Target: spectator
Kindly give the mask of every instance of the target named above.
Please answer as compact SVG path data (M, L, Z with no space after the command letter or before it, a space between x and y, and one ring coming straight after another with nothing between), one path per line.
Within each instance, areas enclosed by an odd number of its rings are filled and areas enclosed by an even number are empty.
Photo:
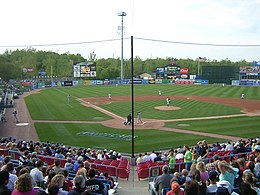
M66 164L65 162L64 168L68 170L68 171L72 171L73 169L72 159L69 157L66 158Z
M33 165L33 162L32 164L29 157L29 153L30 154L28 150L27 150L22 154L24 155L20 156L18 160L19 160L19 164L24 166L28 166Z
M185 195L200 195L199 186L199 185L196 181L192 180L191 180L185 183Z
M95 193L104 194L104 189L105 187L103 183L99 180L95 179L96 172L95 169L90 169L89 172L89 178L86 182L86 189L91 191Z
M199 189L200 195L206 195L207 185L206 187L206 182L204 182L202 181L200 176L200 172L199 170L195 170L193 176L193 180L197 182L199 186Z
M209 178L208 171L206 171L205 163L202 161L201 161L197 163L196 167L197 171L198 169L200 173L200 178L202 182L206 182L208 179Z
M182 175L181 173L180 183L178 184L182 185L188 181L192 180L191 179L188 175L189 174L188 170L184 169L182 169Z
M61 165L61 161L59 159L55 159L54 164L54 165L53 169L56 174L61 170L62 170Z
M69 170L63 169L62 169L58 171L58 174L60 174L64 175L65 179L65 181L64 181L62 189L66 191L70 191L72 189L73 185L72 181L68 179L69 172L67 171Z
M255 190L251 188L250 184L242 182L239 184L239 195L257 195L257 192Z
M31 175L29 173L25 173L21 175L20 175L16 183L14 191L13 190L12 195L33 195L39 190L35 190L33 187L33 183Z
M48 195L60 195L59 191L60 189L60 187L54 184L50 184L48 187L47 191L46 189Z
M57 158L61 158L64 159L65 157L61 152L61 151L62 150L58 149L55 154L56 159Z
M206 164L206 169L209 173L209 171L217 170L218 162L219 162L219 158L216 154L214 157L213 155L213 162L209 163Z
M115 184L113 177L109 176L108 173L109 172L104 172L103 176L104 174L104 179L107 180L111 181L110 189L113 189L115 185L114 182Z
M173 151L171 152L170 153L170 154L168 158L169 163L170 173L174 173L175 165L176 163L176 159L175 159Z
M18 178L15 173L14 164L12 162L8 162L5 166L5 169L3 169L9 173L9 181L7 185L7 188L12 191L14 190L15 186L15 182L16 182Z
M256 177L259 178L260 178L260 156L259 156L255 158L255 165L254 172Z
M68 195L81 195L85 190L85 184L86 182L83 176L79 175L77 175L74 179L74 186L75 186L72 190L68 192Z
M87 180L87 173L85 168L81 168L77 171L76 175L80 175L83 176L84 179Z
M230 141L228 141L228 143L225 148L225 151L233 151L234 149L233 143L232 145Z
M3 195L11 195L12 191L7 188L7 185L9 181L9 173L6 171L0 171L0 194Z
M176 182L172 182L171 185L171 190L167 192L167 195L183 195L184 193L180 187L180 185Z
M151 160L154 161L154 160L157 156L157 155L154 150L153 150L151 154L150 155Z
M220 173L219 180L222 181L224 180L229 182L231 186L231 188L234 188L234 181L237 176L239 170L238 169L231 166L225 161L223 161L218 163L218 167L220 171L221 175Z
M84 157L80 156L76 159L78 160L74 163L73 167L73 171L76 172L77 172L77 171L81 166L83 159L83 158Z
M217 186L218 172L214 170L213 170L209 172L209 179L210 183L208 187L207 188L207 193L216 193L217 191Z
M146 151L143 157L143 162L151 161L151 159L150 154L149 156L147 152Z
M165 164L162 168L162 169L163 174L162 175L157 177L155 180L154 187L152 191L155 195L154 190L160 195L162 195L162 189L165 188L169 188L171 187L170 182L172 178L172 177L169 173L169 167L166 165Z
M32 175L33 181L34 186L44 187L45 183L45 182L42 171L41 171L43 167L43 161L41 160L40 159L37 163L35 168L33 168L30 172L31 177Z
M244 183L246 183L250 184L251 188L255 190L257 193L258 194L260 194L260 189L257 187L255 187L255 184L257 180L254 176L253 173L249 172L245 173L244 173L242 177Z
M192 154L189 147L190 146L184 145L185 154L184 156L185 170L186 168L189 172L192 162Z
M201 156L203 158L207 158L207 156L209 152L209 148L207 144L208 144L206 140L204 140L202 141Z
M140 152L138 159L137 157L136 163L137 165L142 162L143 162L143 157L141 153Z
M65 181L65 179L64 175L60 174L57 174L51 179L50 186L57 186L59 187L58 194L61 195L67 195L68 192L67 192L63 190L62 189L63 185ZM48 188L49 190L49 187Z

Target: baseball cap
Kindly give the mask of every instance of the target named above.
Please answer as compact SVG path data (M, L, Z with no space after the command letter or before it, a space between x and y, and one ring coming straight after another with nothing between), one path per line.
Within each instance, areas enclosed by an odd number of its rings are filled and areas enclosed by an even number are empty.
M209 179L212 181L217 179L219 175L217 171L213 170L209 172Z
M180 185L176 182L172 182L171 187L173 193L181 191L180 190Z
M224 180L222 181L217 182L217 195L219 193L220 195L220 191L223 191L222 195L223 194L226 193L224 191L227 191L223 188L226 188L229 195L230 193L231 195L232 189L231 185L228 181Z

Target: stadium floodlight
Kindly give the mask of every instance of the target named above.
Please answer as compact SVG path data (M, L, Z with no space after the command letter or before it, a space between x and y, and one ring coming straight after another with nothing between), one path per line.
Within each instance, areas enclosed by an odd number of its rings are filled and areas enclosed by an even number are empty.
M118 15L119 16L121 17L121 79L122 81L124 77L123 72L124 72L123 69L123 60L124 62L123 57L123 33L124 29L123 24L123 17L127 15L126 14L125 12L119 12Z

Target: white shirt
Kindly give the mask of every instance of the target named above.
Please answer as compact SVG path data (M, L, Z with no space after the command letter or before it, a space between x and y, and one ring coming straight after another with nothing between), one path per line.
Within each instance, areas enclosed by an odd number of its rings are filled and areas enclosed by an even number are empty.
M232 144L228 144L225 149L225 151L235 150L234 149L234 148Z
M150 156L151 160L154 161L154 159L158 156L154 153L151 153Z
M15 189L15 184L18 178L15 174L13 174L9 173L9 181L7 185L7 188L12 191Z
M180 153L176 154L175 158L176 160L183 159L184 158L184 154L183 153Z
M43 175L41 171L37 168L32 169L30 172L31 177L32 175L34 185L36 185L36 182L41 182L45 181L43 177Z
M146 155L144 156L143 157L143 162L146 162L151 160L151 157L147 155Z

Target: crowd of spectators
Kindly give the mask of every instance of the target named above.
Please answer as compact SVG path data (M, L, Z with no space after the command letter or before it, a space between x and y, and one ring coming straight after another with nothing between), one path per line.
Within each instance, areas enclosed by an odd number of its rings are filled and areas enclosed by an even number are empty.
M21 155L17 158L18 166L15 166L11 156L0 156L0 169L1 167L0 178L2 174L4 179L0 180L0 195L2 190L9 194L13 194L18 195L25 194L57 194L61 195L70 194L108 194L108 191L114 192L119 183L114 181L114 178L109 176L107 172L102 173L95 169L91 168L91 162L97 159L103 160L108 159L120 161L122 157L120 153L113 151L78 148L67 147L60 144L56 144L27 141L18 141L13 138L1 138L1 149L16 152ZM55 159L53 164L48 164L39 158L40 156L51 157ZM68 178L69 173L75 174L74 178ZM103 183L103 180L110 181L108 186ZM66 160L67 163L61 164L61 160Z
M151 154L145 153L144 155L140 154L136 162L141 168L143 163L151 162L153 163L160 162L165 162L165 164L162 168L162 175L154 178L154 181L150 182L151 194L162 194L162 190L166 189L170 191L166 195L177 194L175 195L184 194L200 195L213 194L260 194L260 190L257 186L257 183L260 178L260 139L258 136L257 138L244 140L239 140L236 142L218 143L210 145L204 140L197 143L197 146L191 148L186 145L175 150L173 149L167 152L158 152L152 151ZM176 172L174 168L177 160L185 165L181 172ZM189 194L189 189L192 186L193 191Z
M150 153L139 154L136 161L137 165L147 162L165 162L165 166L162 166L162 175L155 178L154 182L150 182L151 192L155 194L162 194L162 189L168 188L168 195L175 194L202 194L216 193L229 194L238 192L240 194L260 194L260 191L256 184L260 175L260 137L255 139L239 140L236 142L218 143L210 145L204 140L197 143L197 146L191 147L185 145L176 149L172 149L167 152L159 152L153 151ZM60 144L47 142L47 143L19 140L12 138L3 138L0 140L1 148L11 151L15 151L21 154L18 159L19 164L16 168L10 156L0 156L0 163L1 170L0 175L0 191L15 194L23 194L24 191L28 194L80 194L90 194L94 192L102 194L107 194L107 189L100 179L111 180L111 184L110 188L113 189L114 181L107 173L101 173L91 167L91 163L97 159L102 161L108 159L119 160L123 157L115 151L99 150L67 146ZM246 155L235 156L228 161L222 160L220 155L213 155L220 152L230 152L227 154L241 154L248 152ZM54 164L47 164L38 157L41 156L49 156L55 158ZM175 172L175 165L177 161L183 162L185 166L180 172ZM68 177L69 173L75 173L75 177L71 180ZM66 160L67 163L61 164L61 160ZM31 184L26 186L24 184Z

